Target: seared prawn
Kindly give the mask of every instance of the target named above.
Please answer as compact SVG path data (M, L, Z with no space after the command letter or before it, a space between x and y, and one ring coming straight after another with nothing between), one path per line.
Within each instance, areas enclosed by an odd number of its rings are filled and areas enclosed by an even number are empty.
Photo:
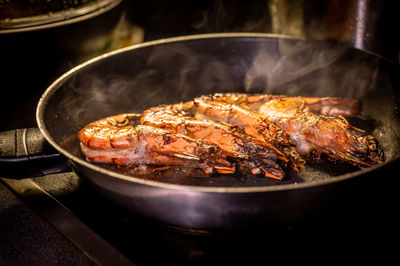
M329 97L320 98L314 97L290 97L282 95L250 95L238 93L227 93L225 94L216 94L215 97L220 98L226 102L243 105L257 112L267 119L275 124L289 135L291 139L296 145L296 149L302 157L315 162L320 161L327 157L333 160L344 161L359 167L367 167L383 161L383 153L378 148L374 136L366 135L364 131L353 126L342 116L356 116L359 106L358 100Z
M342 116L335 117L311 112L305 102L300 99L292 98L277 98L263 104L259 109L259 113L288 133L291 138L296 144L297 151L303 156L308 158L313 161L320 161L327 157L332 160L343 161L352 164L361 168L369 167L382 161L383 157L381 152L378 148L374 136L366 135L364 131L353 126Z
M281 180L285 174L281 166L288 166L297 171L301 171L306 161L320 162L326 160L347 162L362 169L384 161L384 157L374 137L351 125L343 116L355 116L358 111L358 101L338 98L292 97L281 95L250 95L239 93L226 93L198 97L191 101L170 105L161 105L147 109L141 114L122 114L105 118L89 124L79 132L81 150L89 161L127 166L143 164L161 166L160 170L171 167L199 168L208 173L234 174L237 170L243 173L262 174L268 177ZM137 125L138 120L141 124Z
M295 149L295 143L290 139L289 135L274 124L260 115L260 114L244 106L242 106L226 101L221 97L210 96L204 96L194 99L194 104L197 110L196 118L200 120L212 120L218 122L222 122L234 125L238 127L256 143L277 154L280 161L284 163L288 163L294 170L299 171L303 168L305 162Z
M235 172L235 165L227 160L227 153L221 150L217 146L202 140L196 140L186 136L170 131L143 125L134 126L133 119L139 118L137 114L122 114L99 120L89 124L79 132L79 136L81 143L81 149L83 153L90 162L111 163L118 165L133 165L146 164L157 165L180 166L197 168L201 168L205 173L209 174L214 172L226 174Z
M351 99L332 97L308 97L296 96L292 97L284 95L255 94L233 93L218 93L213 95L224 100L224 101L240 105L244 105L253 110L258 111L263 104L272 100L278 100L300 101L310 110L308 111L319 113L325 115L337 116L341 115L347 117L353 116L357 115L359 107L359 102L355 99Z
M150 108L144 111L141 117L141 123L147 125L168 130L185 135L194 139L201 139L209 141L216 145L227 153L237 164L240 171L245 173L250 172L254 174L262 174L268 177L281 180L284 176L284 173L280 166L275 162L277 158L276 154L260 145L258 145L247 138L238 128L225 123L217 123L213 121L198 120L193 118L193 101L172 105L162 105Z

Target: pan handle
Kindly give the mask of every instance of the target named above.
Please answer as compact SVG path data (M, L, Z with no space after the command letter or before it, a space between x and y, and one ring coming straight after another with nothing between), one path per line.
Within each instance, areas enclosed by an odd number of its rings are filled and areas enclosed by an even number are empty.
M41 176L49 174L66 172L71 171L68 165L68 159L51 146L45 139L38 128L27 128L23 129L17 129L9 131L0 132L0 177L19 179L33 177Z

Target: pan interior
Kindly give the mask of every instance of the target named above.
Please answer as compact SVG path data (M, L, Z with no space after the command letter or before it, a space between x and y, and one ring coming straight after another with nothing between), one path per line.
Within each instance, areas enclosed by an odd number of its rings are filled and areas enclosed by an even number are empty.
M118 113L141 112L146 108L160 104L167 104L188 100L200 95L221 92L238 92L280 94L310 96L333 96L359 99L361 104L360 116L351 120L354 125L365 130L377 139L388 161L397 158L400 152L397 81L392 78L398 75L398 68L374 56L333 43L304 41L264 37L232 37L186 38L175 41L164 41L151 45L138 46L105 56L75 69L53 84L42 105L42 122L51 137L66 153L74 158L85 159L80 151L77 133L89 122ZM289 172L284 182L249 175L243 176L203 176L198 172L186 169L172 170L156 173L152 172L142 178L169 183L200 186L237 187L265 186L315 182L322 182L359 169L345 164L323 163L325 164L309 164L299 174ZM139 177L135 169L96 164L100 167L126 175Z

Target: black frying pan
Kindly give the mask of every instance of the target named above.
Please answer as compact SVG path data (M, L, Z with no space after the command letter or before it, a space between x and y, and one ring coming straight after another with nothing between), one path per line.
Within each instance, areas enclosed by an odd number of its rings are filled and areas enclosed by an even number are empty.
M370 54L347 48L335 43L285 39L262 34L213 34L174 38L145 43L103 55L78 66L57 79L44 93L37 107L37 121L41 132L48 143L69 159L74 170L107 197L129 209L166 224L193 229L232 229L260 224L290 223L309 215L331 202L349 195L357 195L368 182L384 183L391 182L389 172L398 167L400 150L399 137L400 133L399 116L397 108L399 102L398 83L398 66ZM149 107L163 103L173 103L191 99L202 94L231 91L254 93L264 92L268 93L311 96L332 96L358 98L362 106L360 116L350 121L376 137L386 156L386 162L363 171L346 165L330 163L318 165L309 164L300 174L289 173L285 182L251 176L228 176L194 177L178 171L142 178L131 176L129 170L87 162L79 150L78 131L88 123L102 117L125 112L140 112Z

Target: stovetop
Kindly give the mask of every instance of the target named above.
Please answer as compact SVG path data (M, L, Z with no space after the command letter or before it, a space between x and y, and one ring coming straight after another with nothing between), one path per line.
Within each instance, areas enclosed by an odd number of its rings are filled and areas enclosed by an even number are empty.
M78 265L94 264L105 265L202 265L224 263L246 263L267 259L278 259L284 261L294 256L312 254L316 252L329 253L336 249L341 252L337 256L347 255L354 256L356 246L363 254L367 249L377 254L379 248L390 246L390 239L394 238L393 216L389 215L387 206L381 206L382 199L373 199L376 203L367 202L363 205L359 202L355 204L349 203L349 208L339 210L336 206L331 206L322 211L311 215L298 223L277 227L266 226L241 231L227 232L193 231L189 229L172 227L160 224L124 209L105 198L87 183L72 172L22 180L1 179L2 183L33 211L32 217L37 215L46 229L41 229L46 237L49 231L56 235L57 245L63 244L62 250L68 247L69 260ZM40 256L41 254L30 248L19 252L20 256ZM24 246L29 246L30 238L20 239ZM54 254L51 263L62 259ZM33 244L41 246L47 237ZM22 226L34 228L35 225L26 223ZM2 230L7 230L7 224L2 224ZM11 255L7 255L9 261Z

